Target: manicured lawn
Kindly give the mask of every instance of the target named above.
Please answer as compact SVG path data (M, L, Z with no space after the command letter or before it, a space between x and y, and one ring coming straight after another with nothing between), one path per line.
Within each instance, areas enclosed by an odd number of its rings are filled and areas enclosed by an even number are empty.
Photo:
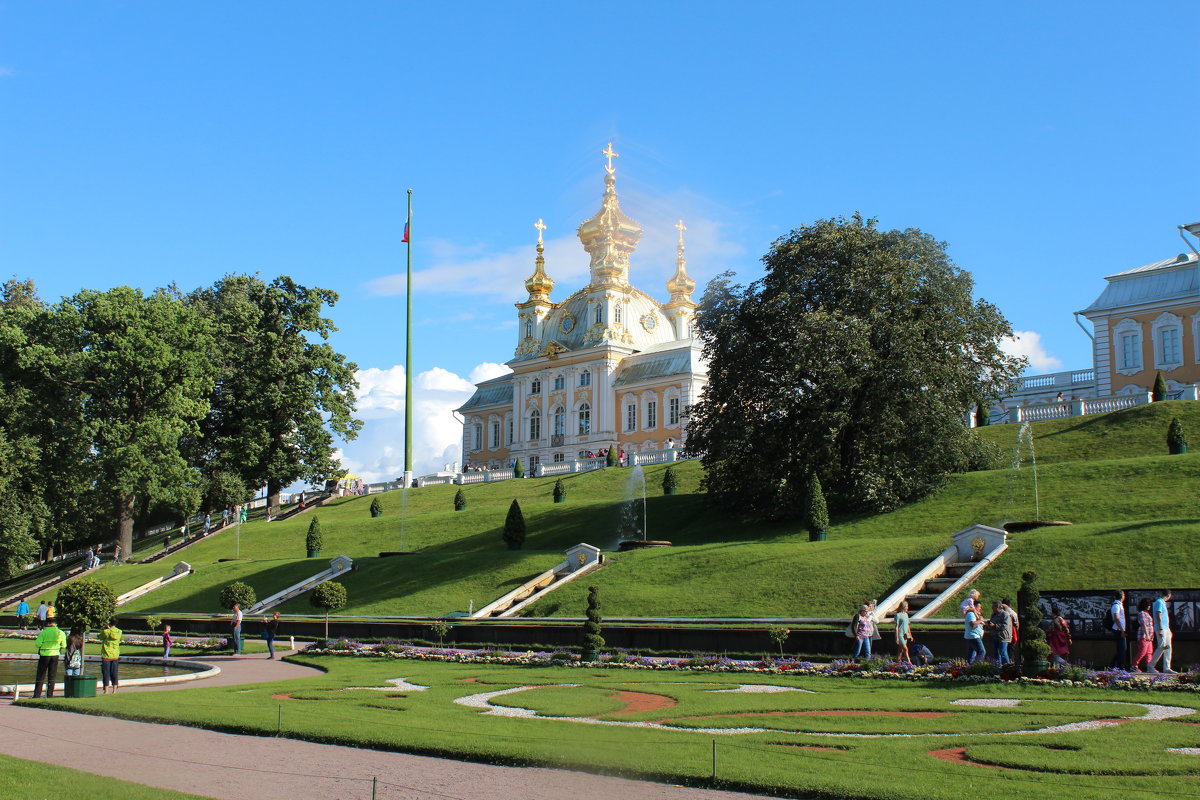
M350 601L339 613L353 615L438 616L484 605L562 560L565 548L582 541L610 550L635 532L622 530L620 509L632 492L633 470L611 469L563 478L569 494L566 504L552 504L553 477L466 486L467 511L453 511L454 485L380 494L385 516L370 518L370 498L346 498L288 521L243 525L239 561L236 536L230 531L202 541L175 558L158 564L106 567L92 574L122 592L167 573L175 560L187 560L197 573L122 607L126 612L217 613L220 588L237 579L251 584L262 598L324 568L330 557L343 553L355 558L357 570L343 578ZM947 546L950 533L976 523L992 525L1035 517L1032 470L999 469L952 476L936 494L885 515L844 515L834 520L827 542L812 543L799 523L750 523L711 512L699 491L702 471L698 461L678 463L679 495L661 495L662 465L644 469L649 537L675 542L669 549L607 554L608 565L587 579L565 587L526 611L531 616L579 616L588 584L601 586L605 616L730 617L842 616L867 598L882 598ZM977 583L988 596L1015 594L1021 571L1037 569L1043 590L1168 585L1178 587L1200 585L1193 530L1200 520L1200 454L1166 456L1163 436L1172 415L1200 432L1200 402L1143 406L1117 413L1032 424L1038 456L1039 518L1073 521L1073 527L1043 528L1010 536L1010 549ZM530 530L523 551L508 551L499 534L511 499L520 500ZM321 518L325 541L321 558L304 559L304 535L314 514ZM981 428L978 433L1011 454L1019 426ZM306 596L282 606L283 613L311 613ZM384 551L410 551L409 555L379 558Z
M60 800L67 797L89 798L91 800L205 800L201 796L145 786L135 783L94 775L88 772L0 755L0 800Z
M1142 798L1195 795L1200 756L1169 752L1169 748L1200 747L1200 694L1162 691L1122 691L1002 684L945 684L751 674L463 664L370 657L313 656L297 659L329 671L320 677L247 687L201 688L169 693L128 693L83 700L38 701L39 705L139 719L179 722L224 730L293 737L498 763L547 765L713 786L714 746L717 784L806 796L955 800L985 792L991 797L1076 800L1082 797ZM1051 726L1146 715L1146 703L1185 708L1183 719L1131 721L1097 729L1036 732ZM495 715L455 700L508 688L519 691L491 698L492 706L535 715L530 718ZM749 683L804 690L767 693L726 692ZM962 699L1019 700L1013 707L980 707L953 703ZM370 690L398 677L428 689ZM931 753L960 750L968 763L945 761Z

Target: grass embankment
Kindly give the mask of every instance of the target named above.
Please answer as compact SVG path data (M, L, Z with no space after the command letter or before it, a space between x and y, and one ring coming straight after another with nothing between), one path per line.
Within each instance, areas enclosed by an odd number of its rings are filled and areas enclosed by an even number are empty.
M199 795L187 794L96 775L79 770L0 755L0 800L58 800L65 797L76 797L103 800L108 798L126 800L207 800ZM104 757L102 752L97 752L97 759L102 761Z
M369 517L370 498L347 498L287 521L243 525L239 561L218 561L235 557L237 538L231 531L198 543L181 554L198 572L124 607L134 612L217 612L219 588L236 579L248 582L262 598L324 568L328 558L343 552L355 559L359 570L343 578L350 600L342 614L427 616L478 608L560 561L565 548L582 541L608 549L635 532L621 533L620 510L629 492L630 469L611 469L563 478L569 494L566 504L552 504L553 477L465 486L468 510L453 512L454 485L383 494L384 517ZM951 532L976 523L993 525L1035 517L1031 469L1004 469L954 476L934 495L887 514L835 518L827 543L810 543L799 523L753 524L710 512L699 492L701 469L697 461L676 464L681 486L676 496L661 496L662 466L646 468L648 537L674 541L674 548L609 554L610 564L586 580L559 590L531 608L531 614L579 616L589 582L601 586L605 616L735 617L842 616L867 597L881 598L947 546ZM1010 549L977 584L989 596L1015 594L1021 571L1037 569L1042 589L1198 585L1200 568L1188 536L1200 518L1195 489L1200 472L1200 455L1166 456L1164 437L1169 418L1177 415L1194 436L1200 436L1200 403L1171 402L1108 414L1032 424L1038 458L1039 517L1073 521L1070 528L1044 528L1010 536ZM121 593L167 572L175 559L155 564L105 568L95 574ZM530 529L524 550L506 551L500 535L511 499L519 499ZM304 537L313 513L320 515L325 539L321 559L303 559ZM1012 453L1018 426L980 428L979 434ZM306 597L283 606L284 613L310 612ZM412 555L378 558L379 551L414 551Z
M127 693L86 700L38 701L45 706L272 736L276 735L496 763L561 767L709 786L714 784L789 795L924 800L955 800L976 794L985 779L990 796L1034 800L1076 800L1081 797L1145 798L1194 794L1198 757L1167 750L1200 745L1194 714L1179 721L1136 721L1094 730L1006 735L1064 724L1145 714L1142 702L1200 709L1197 694L1157 691L1125 692L1077 688L893 683L876 680L555 667L517 667L325 656L296 659L329 671L313 678L245 687L196 688L174 693ZM532 688L492 699L495 706L533 710L541 719L498 716L453 702L468 695L524 687ZM1021 701L1015 707L983 708L953 704L962 698L1007 698ZM726 692L740 684L766 684L806 690L754 694ZM370 690L400 676L426 690ZM931 753L962 748L969 763L947 763ZM762 728L760 733L722 733L727 728ZM636 722L657 722L662 728L634 727ZM902 734L898 737L862 738L861 734ZM980 762L1006 768L990 771Z

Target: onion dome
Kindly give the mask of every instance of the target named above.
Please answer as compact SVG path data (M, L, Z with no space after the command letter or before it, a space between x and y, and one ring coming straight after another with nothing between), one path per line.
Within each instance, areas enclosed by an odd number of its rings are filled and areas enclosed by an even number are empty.
M610 142L602 154L607 157L604 193L601 210L579 226L577 233L590 257L591 285L596 286L628 286L629 257L642 237L642 226L621 212L615 186L615 168L612 164L612 159L618 156Z
M691 295L696 286L696 282L687 275L683 233L687 228L680 219L676 226L679 232L679 238L677 249L676 270L674 276L666 282L670 295L669 305L694 304Z
M538 231L538 239L536 248L535 271L524 283L530 295L530 300L538 299L547 300L554 287L554 281L545 273L544 245L542 233L546 227L540 218L534 226Z

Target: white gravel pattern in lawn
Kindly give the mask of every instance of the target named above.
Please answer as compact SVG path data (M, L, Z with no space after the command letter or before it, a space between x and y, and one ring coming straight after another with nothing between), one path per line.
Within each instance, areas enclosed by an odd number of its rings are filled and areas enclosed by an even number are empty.
M920 738L952 735L947 733L894 733L886 734L775 730L757 727L733 728L691 728L641 721L600 720L587 717L542 716L529 709L492 705L491 699L537 688L576 688L580 684L557 684L559 685L523 686L469 695L455 699L453 703L472 708L484 709L487 715L560 721L588 724L647 728L668 731L717 735L735 735L770 732L780 734L831 737L860 738ZM1025 735L1084 731L1116 726L1127 720L1163 720L1195 714L1196 710L1189 708L1117 701L1061 701L1066 702L1091 702L1115 705L1137 706L1146 710L1145 714L1111 719L1089 720L1032 730L1007 731L987 735ZM1002 707L1018 703L1018 700L997 698L966 703L957 700L952 703L964 705L987 703L989 707Z
M398 691L423 691L430 687L409 683L403 678L385 680L390 686L374 687L347 687L346 690Z
M1200 755L1200 748L1188 747L1183 747L1181 748L1168 748L1167 752L1191 755Z
M759 684L750 684L748 685L739 685L735 688L730 689L708 690L714 693L739 693L756 694L761 693L798 692L816 694L812 691L799 688L773 685Z
M970 698L966 699L960 699L952 701L952 705L979 707L987 708L1000 707L1015 707L1019 705L1021 701L1016 699L992 698Z

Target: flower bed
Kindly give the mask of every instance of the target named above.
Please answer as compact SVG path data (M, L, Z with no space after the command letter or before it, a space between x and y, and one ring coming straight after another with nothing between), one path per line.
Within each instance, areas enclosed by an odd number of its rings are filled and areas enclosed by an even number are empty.
M968 665L962 659L924 666L874 659L859 663L841 660L824 663L784 658L780 659L742 660L713 655L700 655L689 657L642 656L621 651L601 654L599 661L582 662L577 654L567 651L509 651L494 649L477 650L422 647L402 642L371 644L340 639L335 641L317 642L305 650L305 654L389 658L461 663L650 670L676 670L704 672L825 677L849 677L880 680L958 683L1002 683L1130 690L1156 690L1200 692L1200 668L1174 676L1133 673L1122 670L1091 671L1078 666L1047 670L1036 677L1023 677L1013 667L1001 668L993 662L983 661Z

